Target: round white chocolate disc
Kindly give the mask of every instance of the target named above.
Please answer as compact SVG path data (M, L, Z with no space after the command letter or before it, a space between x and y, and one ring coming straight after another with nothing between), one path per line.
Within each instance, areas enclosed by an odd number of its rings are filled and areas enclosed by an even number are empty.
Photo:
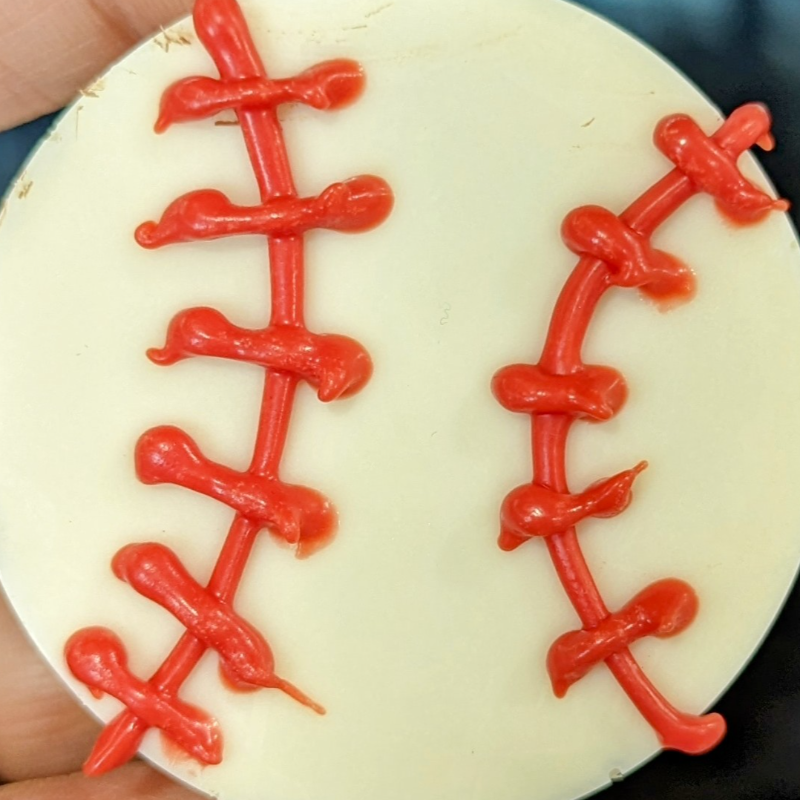
M358 173L380 175L393 187L397 204L388 222L368 234L307 234L307 322L313 331L347 334L366 345L376 368L369 386L351 399L323 405L305 384L298 393L282 475L288 481L314 487L332 499L341 517L337 539L303 562L262 534L246 571L235 609L269 638L279 672L328 708L320 718L276 690L234 694L219 680L217 654L207 653L180 694L218 719L225 745L222 765L203 768L148 732L142 754L207 795L229 800L570 800L606 785L615 769L624 774L657 752L658 739L602 664L558 700L553 696L544 661L552 640L579 625L541 541L507 554L497 549L498 509L508 490L531 479L529 419L502 409L489 392L492 373L506 364L537 361L555 298L576 261L558 235L569 210L592 202L619 211L672 167L651 143L654 126L667 114L686 111L710 133L721 123L718 113L683 77L640 44L585 12L557 0L393 0L248 0L243 8L271 76L286 77L328 58L356 58L368 74L367 92L354 106L329 115L299 105L280 109L295 179L304 197ZM213 187L243 206L259 202L240 127L230 113L153 134L161 93L179 78L218 75L188 20L147 42L84 92L40 148L7 200L0 237L0 570L14 608L53 667L94 714L107 722L123 708L113 697L96 701L65 667L64 644L80 627L107 626L124 640L134 674L149 678L184 631L178 621L113 576L110 560L128 542L157 541L172 548L199 582L206 583L234 514L227 506L175 486L143 486L134 473L133 447L141 432L161 424L179 425L216 461L244 471L253 449L264 370L225 360L195 358L165 369L147 361L145 349L163 344L168 321L183 308L211 305L242 327L263 327L269 314L268 262L263 237L247 237L144 251L132 232L185 192ZM647 459L631 508L616 518L587 521L578 529L588 562L610 609L620 608L649 583L669 576L689 581L701 599L698 619L678 637L637 641L631 650L658 688L682 710L701 713L727 688L764 636L792 583L800 553L800 259L790 223L778 213L752 227L734 227L698 195L656 232L654 244L686 261L697 274L698 295L688 304L663 314L632 290L611 291L590 328L584 358L620 369L631 387L627 405L611 423L573 426L567 458L570 484L577 489ZM744 171L764 187L765 179L748 155Z

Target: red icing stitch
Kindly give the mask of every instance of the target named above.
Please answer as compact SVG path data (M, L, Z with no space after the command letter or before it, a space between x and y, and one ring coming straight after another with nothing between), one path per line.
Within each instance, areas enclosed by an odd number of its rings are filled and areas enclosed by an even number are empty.
M208 308L196 308L179 313L170 324L164 348L148 350L148 357L155 363L168 366L191 356L210 356L245 361L273 369L292 373L304 379L318 390L319 400L327 402L355 394L367 383L372 373L372 362L365 349L355 341L344 336L312 334L305 329L291 326L273 326L257 331L244 329L232 324L218 311Z
M175 123L204 119L227 109L255 108L270 109L286 103L301 103L323 111L340 109L356 101L363 91L365 84L363 71L357 62L343 59L321 63L290 79L274 80L258 77L224 81L203 77L188 78L172 85L163 96L160 115L155 127L157 133L162 133Z
M202 190L185 195L170 205L159 223L148 222L141 225L136 232L137 241L142 247L153 248L171 244L249 234L258 234L277 237L295 236L316 228L324 228L346 232L363 232L373 228L385 220L392 208L392 196L388 185L382 180L373 176L359 176L341 183L333 184L315 198L280 197L255 208L235 206L220 191Z
M98 694L108 694L120 700L148 724L158 728L174 742L206 764L219 764L222 759L222 741L216 721L204 712L169 695L158 691L149 684L133 676L128 670L127 655L123 644L112 631L102 628L87 628L73 635L65 647L66 660L73 674Z
M319 493L307 487L285 484L274 477L241 473L206 459L190 436L171 425L152 429L141 436L136 445L135 458L137 475L142 482L150 485L168 483L178 485L213 498L228 505L244 518L260 527L268 527L273 534L290 544L298 545L298 555L308 555L329 541L336 529L336 513L328 500Z
M733 220L741 223L756 222L772 210L785 211L789 210L789 202L783 199L774 199L759 189L741 174L736 163L736 157L702 131L694 120L685 115L676 115L663 120L656 129L654 140L658 148L690 179L697 189L710 195L716 199L721 210ZM774 142L771 137L762 140L767 149L772 149Z
M253 461L242 474L205 458L191 438L175 427L157 427L142 436L135 451L138 475L145 483L174 483L222 501L238 512L206 589L191 578L173 553L158 545L131 546L115 558L115 571L144 595L166 607L188 630L149 682L137 682L124 671L124 649L112 633L88 629L75 635L67 646L67 661L74 674L93 688L113 693L128 707L103 730L83 770L97 776L131 760L149 727L160 727L190 755L205 763L218 763L223 755L215 724L198 711L193 718L175 696L209 646L218 651L225 674L236 685L278 688L318 711L323 710L274 673L272 653L264 638L232 610L232 603L258 533L264 527L308 556L333 535L337 515L327 500L315 490L283 483L278 475L299 379L313 383L323 401L348 396L364 386L371 373L371 361L361 346L346 337L311 335L304 326L304 231L322 227L347 232L363 232L381 223L391 211L394 197L384 180L365 175L332 185L316 198L298 198L275 106L285 102L300 102L329 111L353 102L364 88L361 67L347 60L326 62L288 80L269 80L236 0L195 0L195 30L219 69L220 79L191 78L174 85L164 95L157 127L160 131L177 122L203 118L226 108L236 110L262 199L259 207L238 207L219 192L204 189L175 200L158 223L144 223L135 235L143 247L245 234L267 236L271 285L271 319L267 329L251 331L236 327L212 309L193 309L178 314L170 327L165 348L148 352L153 360L164 365L197 354L252 362L267 370ZM110 665L116 682L97 682L97 665Z
M515 490L503 504L501 545L509 549L541 531L562 584L583 625L583 632L558 641L550 657L556 692L561 692L596 662L603 659L623 689L655 731L663 747L698 754L713 748L725 734L726 724L719 714L696 716L679 712L658 692L630 653L628 645L641 635L675 632L690 622L697 600L691 588L676 580L663 581L640 595L616 618L609 613L581 551L574 525L583 515L582 497L569 494L565 460L567 436L575 419L586 414L586 402L575 388L591 368L581 363L582 344L600 298L613 284L657 287L659 299L688 297L687 271L675 258L654 251L647 241L657 227L698 191L708 191L743 223L757 221L751 194L743 190L735 160L757 142L771 146L769 114L763 105L749 104L735 111L712 138L696 136L683 117L671 117L660 123L658 136L679 166L642 195L617 218L603 209L583 209L568 216L564 227L565 241L582 256L556 303L540 362L526 371L519 365L500 371L494 381L495 392L506 407L531 413L533 424L532 445L535 477L531 485ZM760 210L783 210L787 203L766 197L758 202ZM607 388L601 406L607 417L622 403L609 401ZM629 495L620 492L608 510L621 511ZM550 386L540 395L538 386Z
M501 510L501 532L498 542L502 550L511 551L529 539L538 536L549 536L569 528L588 517L613 517L623 512L629 505L632 499L632 486L635 479L647 466L646 462L642 462L636 467L599 482L579 494L558 493L534 483L521 486L512 491L504 500Z
M647 238L626 224L611 212L598 206L585 206L569 213L562 226L562 239L575 254L601 259L609 269L609 280L612 284L623 287L639 287L644 294L657 301L685 300L691 297L695 288L694 275L680 260L669 254L652 248Z
M516 364L499 370L493 378L492 390L496 398L506 409L519 412L542 414L567 412L590 421L604 421L610 419L620 411L627 398L627 386L622 375L614 369L600 366L583 366L575 373L568 375L550 375L534 365Z
M318 713L325 714L324 709L291 684L275 674L273 654L267 642L256 629L235 613L231 606L211 594L191 577L176 555L165 546L155 543L128 545L116 555L112 563L115 575L128 583L139 593L162 606L171 613L199 640L219 654L223 673L230 683L238 687L254 687L277 688Z
M592 630L578 630L563 635L554 642L548 653L547 666L556 696L563 697L571 685L579 680L595 666L639 639L649 635L664 638L676 635L689 626L696 616L699 606L697 597L690 585L675 579L665 579L647 587L638 594L620 611L608 617Z

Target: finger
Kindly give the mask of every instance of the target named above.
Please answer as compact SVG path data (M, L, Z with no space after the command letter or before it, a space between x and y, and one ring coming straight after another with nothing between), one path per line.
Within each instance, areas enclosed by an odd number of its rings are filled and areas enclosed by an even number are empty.
M132 763L100 778L87 778L80 773L23 782L3 787L0 791L3 800L199 800L196 794L164 777L145 764Z
M0 131L63 106L97 74L148 34L188 13L192 4L191 0L23 0L0 0Z
M60 774L78 770L100 728L68 693L23 634L0 592L0 707L2 714L0 725L0 780L14 781ZM6 788L0 791L4 800Z

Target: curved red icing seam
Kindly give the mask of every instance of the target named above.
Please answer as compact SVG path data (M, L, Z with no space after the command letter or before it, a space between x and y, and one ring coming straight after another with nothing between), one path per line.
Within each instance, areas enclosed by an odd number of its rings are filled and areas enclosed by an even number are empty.
M753 103L736 110L712 138L681 151L678 167L648 190L617 218L603 209L567 218L565 239L584 255L567 281L555 307L540 362L534 370L569 381L587 369L581 362L581 346L600 297L625 274L633 278L622 284L647 286L648 273L669 274L671 258L650 249L647 237L698 190L710 191L729 214L737 214L740 223L756 221L753 212L753 185L747 193L736 180L713 180L721 151L733 165L740 154L759 142L771 146L769 114L764 107ZM627 649L626 635L618 634L607 653L600 645L604 625L613 627L615 617L610 615L583 556L574 526L548 534L546 542L560 579L584 627L588 640L603 658L627 694L654 729L664 747L701 754L716 745L725 733L725 722L717 713L699 717L678 712L654 687ZM556 506L570 496L565 467L566 441L576 413L575 402L569 399L561 409L539 410L534 403L519 403L511 392L499 395L501 402L533 414L532 446L535 486L552 494L539 496L551 505L537 510L544 518L555 519ZM673 290L686 298L691 292L682 263L672 260ZM786 204L766 196L765 205L774 210L785 210ZM524 522L532 507L523 507L516 522ZM666 122L658 126L657 137L671 129ZM703 170L702 157L710 152L714 157ZM591 213L595 213L596 235L591 235ZM504 526L505 544L516 544ZM512 534L528 533L518 523ZM670 143L659 142L662 149L669 149ZM678 591L673 585L673 602Z
M199 192L176 201L165 214L166 223L142 226L137 237L144 246L252 232L268 236L271 289L271 317L268 332L273 333L271 354L232 353L267 367L257 438L249 472L239 473L206 460L188 436L177 429L154 429L139 440L140 476L155 483L167 479L226 501L238 511L199 607L211 612L232 603L257 534L266 523L289 541L302 539L310 550L332 533L336 514L323 497L312 490L283 484L278 475L298 380L308 376L326 400L353 392L368 379L371 366L365 366L363 348L344 337L314 337L304 329L304 267L302 231L322 225L353 232L366 230L386 219L393 203L390 189L382 180L367 175L330 187L317 198L298 200L283 136L274 106L279 102L299 100L321 108L336 109L356 99L364 84L360 67L349 61L327 62L286 81L270 82L236 0L196 0L194 14L196 31L217 66L222 81L199 79L202 96L193 110L186 102L187 81L167 92L156 128L162 130L171 122L208 115L217 107L233 107L238 115L261 195L261 206L254 209L237 208L218 192ZM83 770L98 775L132 759L153 719L130 702L129 707L105 728ZM175 696L211 641L188 630L147 685L159 697ZM272 673L272 685L305 702L303 694ZM202 749L180 741L187 751L206 763L214 763ZM305 359L291 350L310 341L317 350ZM245 102L261 92L260 108ZM265 511L267 503L277 500L278 510ZM164 473L164 459L174 461ZM233 217L226 228L225 214Z

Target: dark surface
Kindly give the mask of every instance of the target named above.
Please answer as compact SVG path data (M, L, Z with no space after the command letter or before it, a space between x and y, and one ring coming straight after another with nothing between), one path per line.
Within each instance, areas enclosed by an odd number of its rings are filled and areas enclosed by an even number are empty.
M27 157L31 148L44 134L52 121L52 117L45 117L29 123L11 131L0 134L0 194L4 193L6 188L17 172L22 163Z
M793 217L797 226L800 203L800 124L800 0L586 0L580 4L598 11L652 45L680 68L726 113L745 101L765 101L773 112L778 149L760 158L781 194L795 201ZM730 731L722 745L712 753L697 759L667 752L636 773L597 796L603 800L796 800L800 797L800 590L795 591L762 650L716 708L728 719ZM0 188L5 185L48 123L46 119L0 136Z

